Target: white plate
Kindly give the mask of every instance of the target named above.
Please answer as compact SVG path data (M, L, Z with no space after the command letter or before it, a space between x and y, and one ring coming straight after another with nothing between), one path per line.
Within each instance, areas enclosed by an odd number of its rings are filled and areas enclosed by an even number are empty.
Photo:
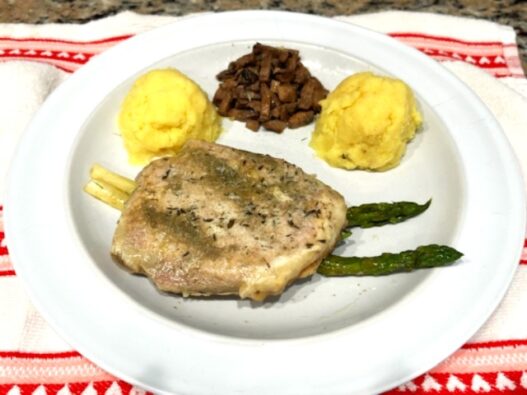
M37 307L51 324L79 351L112 374L157 392L181 394L235 393L240 394L335 394L372 393L388 389L433 367L470 337L497 306L509 284L519 258L525 222L523 187L517 165L500 128L486 108L464 85L435 62L385 36L330 19L289 13L252 11L189 17L126 41L94 59L51 95L31 124L21 144L11 170L6 213L7 238L17 273L25 282ZM261 305L233 298L189 299L158 293L146 278L131 276L112 262L108 252L118 213L82 193L90 165L96 161L132 177L140 169L128 165L115 121L120 102L136 76L150 68L174 65L195 80L211 95L216 87L215 74L258 41L300 49L305 64L330 89L346 76L363 69L400 77L414 89L425 120L423 131L413 141L399 168L383 173L337 170L316 159L306 143L313 126L280 134L245 131L240 123L224 122L226 131L219 142L290 159L343 193L349 204L403 199L423 202L433 196L433 205L424 215L399 225L354 232L351 242L337 252L345 254L370 254L411 248L424 243L447 243L466 253L461 262L452 267L379 278L324 278L317 276L290 287L279 299Z

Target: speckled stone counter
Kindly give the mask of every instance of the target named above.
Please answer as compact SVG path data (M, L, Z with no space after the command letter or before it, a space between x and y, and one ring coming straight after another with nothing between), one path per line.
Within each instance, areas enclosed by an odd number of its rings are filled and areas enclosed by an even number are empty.
M152 0L148 1L140 0L119 1L115 0L0 0L0 23L11 22L39 23L58 22L84 22L110 15L126 10L147 14L184 15L192 12L249 9L275 9L309 13L329 16L364 13L387 10L405 10L437 13L486 19L511 26L516 30L524 70L527 70L527 0L456 0L452 1L424 0L419 1L401 0L356 0L352 1L324 0L286 0L282 1L264 0L196 0L186 1Z

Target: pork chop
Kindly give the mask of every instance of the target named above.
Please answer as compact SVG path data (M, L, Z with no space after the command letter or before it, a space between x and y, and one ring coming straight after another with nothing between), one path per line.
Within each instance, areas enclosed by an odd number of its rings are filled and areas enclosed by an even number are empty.
M147 275L160 290L185 295L218 295L237 294L241 297L261 301L268 296L282 293L285 287L294 280L313 274L323 258L333 250L346 220L346 207L343 197L337 192L298 167L283 160L207 142L193 140L188 142L176 156L157 159L144 168L137 178L137 187L125 205L114 235L112 246L112 256L132 272Z

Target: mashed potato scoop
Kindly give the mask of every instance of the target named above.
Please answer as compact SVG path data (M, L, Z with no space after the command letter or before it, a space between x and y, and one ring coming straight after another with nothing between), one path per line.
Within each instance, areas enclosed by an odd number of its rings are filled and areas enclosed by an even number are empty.
M321 103L322 110L320 117L317 121L310 145L322 159L326 160L330 165L347 169L364 169L378 171L388 170L398 165L406 149L406 145L414 136L422 121L411 89L402 81L387 77L377 76L370 72L363 72L351 76L342 81Z
M218 137L221 131L220 118L207 96L199 85L177 70L172 68L150 70L138 78L127 95L122 105L118 120L124 143L131 164L144 164L156 157L174 154L190 139L197 139L212 142Z

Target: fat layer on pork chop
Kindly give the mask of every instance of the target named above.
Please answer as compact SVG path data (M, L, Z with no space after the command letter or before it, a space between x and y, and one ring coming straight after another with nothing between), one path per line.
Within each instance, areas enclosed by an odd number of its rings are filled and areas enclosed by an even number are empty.
M298 167L280 159L202 141L190 140L176 156L157 159L144 168L137 178L137 187L125 205L112 242L112 256L131 271L148 276L160 290L185 295L218 295L237 294L241 297L260 301L271 295L281 294L288 284L296 279L313 274L324 257L332 251L345 224L346 208L343 197L337 192Z

